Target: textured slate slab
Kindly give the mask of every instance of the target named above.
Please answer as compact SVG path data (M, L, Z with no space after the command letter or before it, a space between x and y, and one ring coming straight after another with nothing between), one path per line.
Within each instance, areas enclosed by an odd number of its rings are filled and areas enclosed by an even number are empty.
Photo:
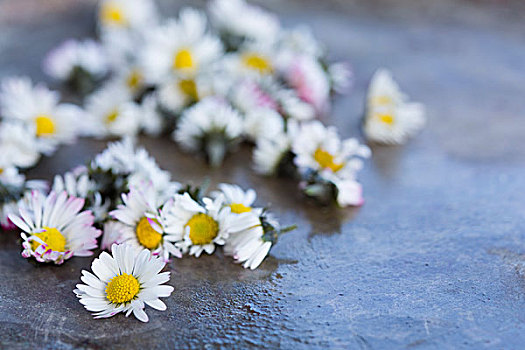
M517 2L480 3L443 1L431 4L405 0L394 6L386 1L352 2L280 2L273 0L265 4L280 12L286 24L309 23L335 59L350 58L355 70L355 92L335 102L333 119L325 121L337 125L344 136L359 135L358 127L367 81L377 66L389 66L407 92L428 105L429 124L424 133L403 148L374 148L374 156L361 174L367 203L360 209L340 210L319 208L302 199L290 182L260 178L247 169L251 152L244 148L237 157L229 158L222 170L209 171L202 163L181 152L169 140L140 139L147 149L182 182L210 178L212 182L229 181L257 189L261 203L270 202L284 224L298 223L300 229L285 236L257 271L246 271L220 255L180 259L169 265L175 290L165 312L149 311L151 321L147 325L123 316L95 322L71 293L82 269L90 267L91 258L74 258L62 267L36 267L21 258L16 234L0 234L0 348L179 348L264 347L303 348L493 348L517 349L525 347L525 224L524 219L525 157L525 47L522 6ZM0 78L9 74L27 74L41 80L40 59L45 52L68 36L88 36L92 31L92 2L5 0L0 1ZM61 149L52 159L45 159L30 175L47 178L83 162L106 146L103 142L82 139L76 146ZM162 1L166 13L174 13L179 4Z

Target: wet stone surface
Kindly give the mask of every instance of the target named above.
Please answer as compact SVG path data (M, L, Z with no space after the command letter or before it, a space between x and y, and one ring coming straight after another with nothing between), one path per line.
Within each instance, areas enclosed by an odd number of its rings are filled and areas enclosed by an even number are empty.
M232 348L410 348L495 348L516 349L525 347L525 231L523 190L525 186L525 98L525 36L519 11L509 2L501 2L496 9L482 2L447 1L428 7L406 1L383 9L381 2L367 2L367 6L348 2L270 2L266 5L279 12L286 24L309 23L335 59L349 58L355 70L354 92L335 101L333 117L325 122L337 125L343 136L360 136L359 123L367 81L377 66L389 66L407 93L428 105L429 122L422 134L404 147L373 147L374 155L360 175L367 203L361 208L344 210L317 207L300 196L291 181L260 178L249 170L250 154L248 147L229 159L221 169L209 170L202 162L182 153L167 139L140 138L140 142L181 182L211 179L213 185L224 180L257 189L260 204L269 203L285 225L296 223L299 230L286 234L257 271L246 271L221 254L177 260L168 265L175 292L166 300L168 311L147 310L151 320L147 325L121 315L108 320L94 321L78 302L72 292L82 269L88 269L93 258L73 258L61 267L33 265L21 257L18 236L13 231L0 234L0 348ZM46 51L69 36L81 37L92 34L92 2L5 0L0 2L0 78L12 74L27 74L37 80L44 79L39 62ZM106 146L103 141L81 140L76 145L60 149L53 158L44 159L30 174L30 178L48 178L84 162ZM178 5L162 1L166 13L174 13Z

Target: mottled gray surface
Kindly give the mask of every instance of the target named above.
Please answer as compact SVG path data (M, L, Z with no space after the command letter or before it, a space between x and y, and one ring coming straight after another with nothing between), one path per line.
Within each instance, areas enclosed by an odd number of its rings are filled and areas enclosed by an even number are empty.
M525 202L522 195L525 188L525 33L522 7L518 2L403 1L394 6L387 1L270 2L266 5L280 12L286 24L307 22L330 50L332 58L350 58L356 72L354 93L335 102L333 119L326 121L337 125L344 136L357 135L367 80L378 66L390 66L399 82L413 98L428 104L429 122L425 131L405 147L377 148L361 175L367 203L361 208L345 210L319 208L304 200L290 182L260 178L248 170L249 149L228 160L223 170L209 171L201 162L179 152L169 140L140 139L148 150L181 181L209 178L214 182L229 181L257 189L260 203L270 202L284 224L298 223L300 229L285 236L257 271L245 271L220 254L174 261L169 266L175 291L167 301L168 312L149 310L150 322L146 324L121 316L97 322L79 304L72 292L82 268L88 268L92 258L74 258L61 267L36 267L20 257L16 233L0 234L0 348L10 348L189 348L252 347L389 349L396 348L473 348L519 349L525 347ZM66 1L2 0L0 4L0 76L24 73L41 80L40 59L47 50L68 36L87 36L91 30L91 0L67 9ZM73 147L62 148L53 159L45 159L30 175L48 178L84 161L105 147L103 142L84 140ZM162 4L173 13L173 6L166 0ZM45 4L57 6L53 11L43 8Z

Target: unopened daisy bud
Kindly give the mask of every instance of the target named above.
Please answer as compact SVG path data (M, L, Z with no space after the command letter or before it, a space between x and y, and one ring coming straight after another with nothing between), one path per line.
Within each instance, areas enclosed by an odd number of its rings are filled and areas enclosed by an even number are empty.
M158 298L169 297L175 288L164 284L170 280L170 272L160 272L166 264L161 258L153 257L147 249L138 252L134 247L127 244L115 245L111 247L112 254L103 251L99 257L94 260L91 266L93 273L83 270L81 280L86 284L77 284L74 291L80 302L96 319L111 317L121 312L129 316L132 312L136 318L143 322L148 322L149 318L144 310L146 304L157 310L164 311L168 306Z

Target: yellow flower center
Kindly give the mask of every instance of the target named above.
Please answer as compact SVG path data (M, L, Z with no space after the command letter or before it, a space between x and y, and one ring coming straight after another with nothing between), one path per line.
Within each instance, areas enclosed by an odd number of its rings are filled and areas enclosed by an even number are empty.
M393 125L395 120L392 114L379 114L375 116L381 121L381 122L389 125Z
M128 302L132 300L138 293L140 289L140 284L134 276L124 273L113 277L107 285L105 291L107 299L111 302L115 304L119 304Z
M43 115L39 115L35 118L36 130L36 135L39 137L43 137L53 135L55 132L55 126L54 122L51 118L50 116L42 114Z
M196 214L187 222L186 227L190 228L189 236L193 244L198 245L202 245L211 243L218 233L219 229L218 223L214 219L208 215L203 213Z
M34 235L41 239L52 251L63 252L65 251L66 240L64 236L62 235L60 231L55 228L44 227L45 231L40 233L35 233ZM41 245L38 241L34 240L31 243L31 247L34 252Z
M111 2L105 2L102 6L100 12L100 19L103 24L108 25L114 25L123 26L127 24L127 20L124 15L121 7L116 4L117 3Z
M0 168L0 176L4 171L4 169L2 168Z
M271 64L268 59L261 55L254 53L247 53L242 55L242 61L245 66L262 74L267 74L272 72L273 68Z
M136 235L138 240L141 245L148 249L156 249L162 241L162 234L158 233L151 225L146 217L142 217L137 225L136 230ZM158 221L155 219L152 220L158 224Z
M233 203L230 206L232 214L233 213L240 214L242 213L249 212L253 209L250 207L248 207L244 205L241 203Z
M377 104L384 105L392 104L393 102L392 98L390 96L386 95L379 95L381 96L376 96L373 98L373 102Z
M127 77L126 82L127 86L132 90L134 90L138 88L141 84L143 80L143 76L139 70L137 69L133 69Z
M194 68L195 68L195 64L191 51L187 49L180 49L176 54L173 63L173 69L176 70L190 70Z
M119 112L116 108L106 115L105 119L105 123L108 125L113 123L114 122L115 122L119 115Z
M334 172L336 172L340 170L344 167L344 163L335 163L334 160L334 156L328 152L320 148L317 148L314 154L314 157L315 161L319 164L321 168L326 169L330 169Z
M198 100L198 93L196 84L194 80L189 79L187 80L180 80L178 84L181 91L185 94L192 99L196 101Z

